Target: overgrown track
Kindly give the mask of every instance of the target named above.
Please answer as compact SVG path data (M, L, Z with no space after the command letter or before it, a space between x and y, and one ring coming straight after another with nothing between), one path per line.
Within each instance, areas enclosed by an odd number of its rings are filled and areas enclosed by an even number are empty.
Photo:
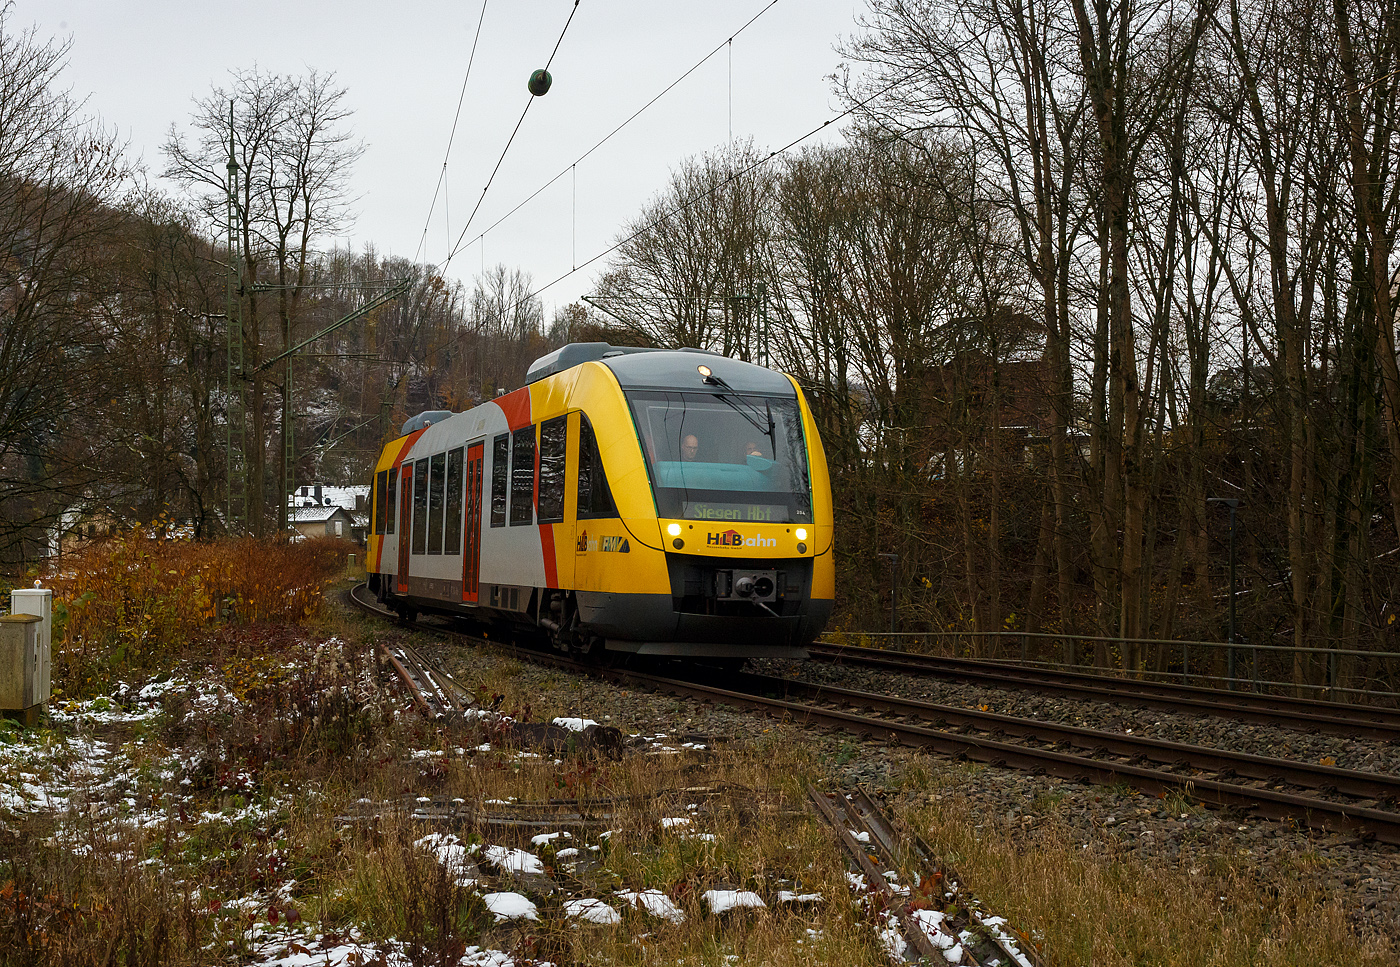
M966 659L937 657L859 647L818 643L808 647L812 659L911 674L957 680L997 688L1024 688L1046 693L1173 711L1216 715L1240 721L1352 736L1400 741L1400 711L1281 696L1187 686Z
M1043 963L1034 951L1020 947L1002 928L1000 919L985 917L976 898L962 888L961 878L934 854L922 839L886 814L863 787L843 793L824 792L809 784L808 797L822 819L830 826L854 867L865 877L868 888L877 895L900 925L902 934L925 963L1020 964L1036 967ZM942 915L933 920L921 922L916 909L933 909ZM899 890L889 879L895 871L908 887Z
M403 681L415 704L430 718L462 711L472 705L472 697L469 691L406 643L398 642L392 645L380 646L387 660ZM365 585L358 585L345 593L347 603L373 616L388 620L397 620L397 615L383 608L368 594Z
M1400 844L1400 778L1066 726L1041 721L911 701L883 695L810 685L761 675L725 675L723 687L702 672L693 677L673 678L637 670L591 666L545 652L520 652L538 662L626 685L758 711L790 721L809 723L898 744L929 749L953 757L1052 775L1071 781L1108 785L1122 782L1153 795L1181 792L1200 802L1316 829L1349 831L1387 843ZM470 641L482 639L423 623L420 630ZM390 615L351 593L354 605L383 617ZM1326 797L1285 790L1279 785L1324 790ZM1154 768L1141 763L1168 764L1170 768ZM1078 749L1091 753L1083 756L1063 749ZM1025 741L1002 741L1009 734Z

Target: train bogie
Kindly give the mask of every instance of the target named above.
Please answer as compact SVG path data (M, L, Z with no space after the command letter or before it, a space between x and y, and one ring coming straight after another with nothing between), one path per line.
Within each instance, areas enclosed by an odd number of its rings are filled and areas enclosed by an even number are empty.
M595 648L686 657L800 656L823 627L834 601L832 510L826 465L812 415L794 381L780 373L699 351L623 351L597 343L571 345L536 362L526 387L462 413L426 413L406 424L402 436L386 445L375 468L369 560L373 588L401 613L431 610L542 628L560 648L583 651Z

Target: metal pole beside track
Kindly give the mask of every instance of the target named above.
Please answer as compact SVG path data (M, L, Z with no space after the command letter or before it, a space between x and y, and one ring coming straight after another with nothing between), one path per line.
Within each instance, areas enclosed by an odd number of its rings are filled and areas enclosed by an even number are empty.
M899 555L895 553L879 553L878 556L889 559L891 567L891 597L890 630L891 635L897 634L897 605L898 583L898 563Z
M1229 511L1228 549L1229 573L1229 611L1227 665L1227 680L1229 688L1234 689L1236 675L1236 661L1236 571L1235 548L1236 513L1240 500L1235 498L1208 498L1206 502L1226 505ZM1255 659L1252 677L1257 681L1257 658Z

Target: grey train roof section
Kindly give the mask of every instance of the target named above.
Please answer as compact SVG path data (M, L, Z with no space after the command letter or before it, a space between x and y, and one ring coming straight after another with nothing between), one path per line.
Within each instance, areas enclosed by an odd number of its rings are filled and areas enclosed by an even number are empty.
M599 361L610 368L624 389L688 390L709 391L714 384L706 384L698 370L698 365L705 365L734 392L794 396L792 386L781 373L704 350L689 348L666 350L632 347L615 347L603 342L569 344L535 361L527 376L527 384L586 362Z
M451 410L436 410L419 413L403 424L401 431L401 436L405 436L417 430L422 429L446 419L454 415Z

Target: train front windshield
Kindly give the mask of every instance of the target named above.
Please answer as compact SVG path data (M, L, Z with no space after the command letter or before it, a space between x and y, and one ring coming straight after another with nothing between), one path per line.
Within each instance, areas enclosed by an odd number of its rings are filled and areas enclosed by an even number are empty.
M726 393L632 392L629 398L661 517L736 523L806 523L812 520L810 485L805 442L797 400Z

